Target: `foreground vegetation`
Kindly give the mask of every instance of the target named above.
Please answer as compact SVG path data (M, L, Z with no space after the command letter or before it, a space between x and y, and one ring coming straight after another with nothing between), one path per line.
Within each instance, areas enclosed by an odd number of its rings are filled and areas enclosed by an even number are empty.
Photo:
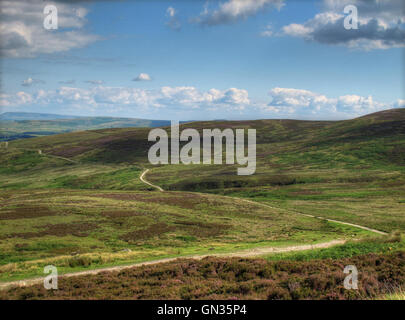
M5 292L0 292L0 299L216 299L367 299L380 297L405 284L405 252L397 252L389 254L371 254L336 260L330 259L306 261L283 261L271 262L261 259L221 258L208 258L201 260L180 260L165 264L141 267L115 272L59 279L59 290L45 290L41 284L26 288L15 288ZM346 275L342 272L346 265L356 265L359 271L358 290L346 290L343 284Z
M157 259L165 257L183 256L195 254L228 252L257 247L272 246L283 246L307 243L316 243L339 239L365 238L370 232L348 226L302 216L276 209L272 209L240 200L213 195L178 192L156 192L88 191L81 190L75 191L58 189L51 191L46 190L12 191L0 193L2 204L0 210L0 280L43 275L43 266L49 264L57 265L61 273L86 268Z

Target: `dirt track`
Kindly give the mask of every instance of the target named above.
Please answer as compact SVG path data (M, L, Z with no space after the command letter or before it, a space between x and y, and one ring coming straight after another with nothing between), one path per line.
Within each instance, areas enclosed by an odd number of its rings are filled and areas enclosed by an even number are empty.
M144 175L149 171L149 169L145 169L147 170L143 171L140 177L140 180L146 184L155 188L162 192L165 191L160 187L151 183L144 179Z
M230 253L217 253L201 255L195 255L180 257L160 259L139 263L128 265L119 266L104 268L89 270L65 274L60 277L72 277L88 275L94 275L103 272L110 272L143 266L164 263L174 261L181 258L194 259L200 260L206 257L245 257L245 258L263 255L273 253L281 253L285 252L309 250L314 249L326 248L345 243L345 240L331 240L333 241L310 245L306 245L283 247L268 247L256 248ZM14 287L24 287L42 283L45 279L41 277L42 278L37 278L10 282L0 283L0 290L5 290Z
M253 204L265 206L269 208L281 210L284 210L288 212L293 213L304 216L317 219L324 220L340 224L347 225L357 228L365 230L382 235L387 235L387 233L382 231L359 225L337 220L325 218L324 217L316 216L295 211L291 210L288 210L276 207L273 207L269 205L245 199L239 198L237 199L239 199Z
M209 256L226 257L252 257L266 254L297 251L309 250L313 249L326 248L345 243L345 240L332 240L332 241L310 245L306 245L283 247L269 247L257 248L229 253L218 254L218 253L180 257L161 259L128 265L105 268L96 269L66 274L61 277L72 277L77 276L97 274L101 272L106 272L119 271L125 269L168 262L174 261L180 258L197 259L202 259ZM381 231L358 225L336 220L324 218L298 212L270 206L270 205L241 198L237 198L238 199L250 203L278 210L283 210L312 218L319 219L350 226L376 233L384 236L386 233ZM4 290L13 287L17 287L28 286L41 283L44 278L36 278L34 279L30 279L10 282L0 283L0 290ZM147 181L144 177L149 170L148 168L140 175L140 180L146 184L155 188L162 192L164 191L162 188ZM227 197L231 198L235 199L235 197Z
M374 229L368 227L337 220L325 218L324 217L316 216L295 211L271 206L267 204L246 199L242 198L236 198L238 199L245 202L253 204L258 205L264 206L272 209L281 210L287 211L287 212L296 214L308 217L317 219L324 220L340 224L347 225L357 228L365 230L382 235L387 235L387 233L385 232ZM141 174L140 179L141 181L157 189L162 192L165 191L160 187L151 183L144 179L144 175L150 170L148 169L147 169ZM223 196L228 198L235 199L235 197L225 196Z

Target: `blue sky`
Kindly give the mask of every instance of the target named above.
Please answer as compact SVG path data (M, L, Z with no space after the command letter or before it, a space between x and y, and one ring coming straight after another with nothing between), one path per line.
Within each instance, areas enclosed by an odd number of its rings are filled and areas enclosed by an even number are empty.
M401 1L333 1L234 0L214 1L125 1L121 2L97 1L71 3L67 1L45 2L37 0L30 3L10 1L2 2L2 38L6 39L1 46L1 111L25 111L80 115L132 117L162 119L247 119L270 118L325 119L342 119L390 108L404 106L404 74L403 57L405 40L404 17L401 13ZM46 30L43 26L43 7L51 2L58 10L58 30ZM344 6L355 2L359 19L358 31L343 28Z

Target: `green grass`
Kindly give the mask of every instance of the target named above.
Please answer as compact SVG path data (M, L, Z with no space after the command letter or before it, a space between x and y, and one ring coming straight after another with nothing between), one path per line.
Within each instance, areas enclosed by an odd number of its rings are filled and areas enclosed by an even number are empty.
M404 301L405 299L405 294L402 289L398 289L398 292L395 292L381 296L374 300L399 300Z
M332 122L324 121L265 120L251 121L199 122L182 125L200 130L204 128L257 128L257 170L253 176L236 176L237 165L177 165L151 166L147 159L148 148L153 143L147 142L148 128L112 128L63 134L11 141L8 148L0 147L0 281L41 274L44 264L56 264L62 272L169 257L184 256L195 254L229 252L255 247L292 245L324 242L337 239L362 239L371 235L367 231L294 214L299 212L362 225L388 232L405 230L404 202L405 182L404 168L405 114L404 108L352 120ZM363 242L352 242L340 247L281 256L282 260L292 256L298 259L347 256L370 252L403 249L403 243ZM159 193L140 181L139 176L144 168L152 169L147 175L148 180L170 192ZM273 209L229 197L245 198L270 205Z
M370 235L369 232L351 227L305 217L283 211L220 196L177 192L155 192L101 191L56 189L52 191L37 189L39 190L0 192L3 204L0 210L0 279L4 280L34 274L40 275L43 264L55 263L65 271L75 270L71 263L72 255L89 258L92 267L102 266L114 263L125 263L149 260L164 257L186 256L191 254L214 253L238 251L255 247L295 245L305 243L316 243L339 239L363 238Z
M382 181L378 183L311 183L299 185L257 188L241 188L224 190L223 194L231 196L246 198L288 210L362 225L386 232L391 232L397 230L405 231L405 223L404 206L403 202L405 191L405 185L399 184L402 181L398 178L396 187Z
M299 261L308 261L316 259L337 259L351 257L363 254L373 253L382 254L389 252L401 251L405 250L405 241L400 239L399 237L391 238L386 238L368 239L364 239L360 241L352 241L344 244L329 248L309 250L300 252L279 253L262 256L267 260L272 261L288 260Z

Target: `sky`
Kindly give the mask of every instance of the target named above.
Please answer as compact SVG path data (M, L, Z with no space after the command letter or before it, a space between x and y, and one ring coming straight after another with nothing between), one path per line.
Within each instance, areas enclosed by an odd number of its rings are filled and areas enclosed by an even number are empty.
M163 0L91 1L71 0L45 1L41 0L19 1L3 0L1 4L0 23L0 112L35 112L93 116L110 116L176 120L250 119L279 118L335 120L352 118L385 109L405 107L404 84L405 10L403 0L320 0L316 1L262 0L227 0L217 1L191 0L167 1ZM55 13L53 9L44 13L44 7L52 4L57 11L57 29L46 29L43 21ZM55 22L48 20L54 28ZM348 5L354 6L356 13Z

